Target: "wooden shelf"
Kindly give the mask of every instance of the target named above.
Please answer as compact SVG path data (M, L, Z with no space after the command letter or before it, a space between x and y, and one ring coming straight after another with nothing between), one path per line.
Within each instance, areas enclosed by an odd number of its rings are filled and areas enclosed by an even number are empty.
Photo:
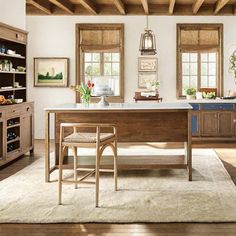
M23 56L12 55L1 53L0 52L0 56L11 58L16 58L23 59L27 59Z
M17 148L9 152L7 152L7 156L9 156L20 151L20 148Z
M8 129L16 127L19 127L20 125L20 123L18 123L13 125L7 126L7 130Z
M7 144L13 143L17 141L20 141L20 137L18 137L12 140L8 141L7 140Z
M0 73L5 74L26 74L26 72L21 72L17 71L19 72L15 71L16 72L8 71L0 71Z
M0 89L0 92L15 91L20 90L26 90L26 87L21 87L19 88L14 88L4 89Z

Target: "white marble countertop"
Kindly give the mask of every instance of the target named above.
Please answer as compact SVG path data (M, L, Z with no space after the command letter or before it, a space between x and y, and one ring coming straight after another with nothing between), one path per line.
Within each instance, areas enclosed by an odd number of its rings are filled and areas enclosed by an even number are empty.
M223 99L218 98L214 99L195 99L191 100L183 99L177 100L178 102L183 103L236 103L236 99Z
M179 109L188 110L192 109L192 106L185 102L182 103L178 102L165 102L161 103L110 103L109 106L103 106L96 104L91 104L87 105L78 103L70 103L58 105L51 107L46 108L43 110L50 111L63 111L84 110L168 110Z

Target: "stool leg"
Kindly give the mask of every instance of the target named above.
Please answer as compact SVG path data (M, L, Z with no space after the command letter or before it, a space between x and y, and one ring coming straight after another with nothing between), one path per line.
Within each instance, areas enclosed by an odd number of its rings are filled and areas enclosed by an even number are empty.
M115 187L115 191L117 191L117 177L118 173L116 172L118 172L117 167L117 142L115 139L114 144L114 175Z
M59 157L59 178L58 182L59 186L58 204L61 205L62 203L62 176L63 172L62 168L63 164L64 150L64 146L63 149L61 145L60 144Z
M76 147L72 147L73 151L74 161L74 174L75 188L76 190L78 188L77 177L77 167L78 163L77 156L77 148Z
M96 164L95 171L95 175L96 181L95 179L96 184L95 182L96 186L96 207L98 207L99 203L99 185L100 171L99 173L100 169L100 152L99 148L97 148L96 153Z

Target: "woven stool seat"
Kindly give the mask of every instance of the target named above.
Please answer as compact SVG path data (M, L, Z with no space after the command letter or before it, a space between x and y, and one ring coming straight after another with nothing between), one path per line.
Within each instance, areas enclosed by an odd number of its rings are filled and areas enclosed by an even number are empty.
M96 143L96 133L87 133L77 132L79 133L74 133L65 137L63 141L63 144L70 143ZM108 139L115 138L115 135L112 133L100 133L100 142L102 142Z

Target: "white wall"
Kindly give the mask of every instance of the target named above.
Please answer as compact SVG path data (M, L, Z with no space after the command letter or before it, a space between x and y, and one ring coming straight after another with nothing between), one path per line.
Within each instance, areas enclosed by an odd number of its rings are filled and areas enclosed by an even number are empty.
M16 27L20 28L21 29L25 29L26 23L26 18L25 14L26 10L25 7L25 0L0 0L0 22Z
M137 87L137 62L140 35L145 26L145 16L86 16L28 16L26 20L26 28L29 32L28 55L28 76L29 80L28 87L28 99L35 101L36 118L35 123L35 132L36 138L43 138L43 122L44 124L43 108L62 103L69 102L74 102L74 92L67 88L33 88L33 57L48 57L61 56L70 58L70 84L75 84L75 23L125 23L125 102L132 102L132 98ZM236 45L236 18L232 16L222 17L199 17L151 16L149 19L149 25L156 35L159 69L158 75L160 79L161 83L160 93L164 100L176 100L176 23L224 23L224 52L225 56L224 69L224 78L225 92L230 89L236 91L236 87L233 81L232 75L228 71L228 63L229 51L232 45Z

